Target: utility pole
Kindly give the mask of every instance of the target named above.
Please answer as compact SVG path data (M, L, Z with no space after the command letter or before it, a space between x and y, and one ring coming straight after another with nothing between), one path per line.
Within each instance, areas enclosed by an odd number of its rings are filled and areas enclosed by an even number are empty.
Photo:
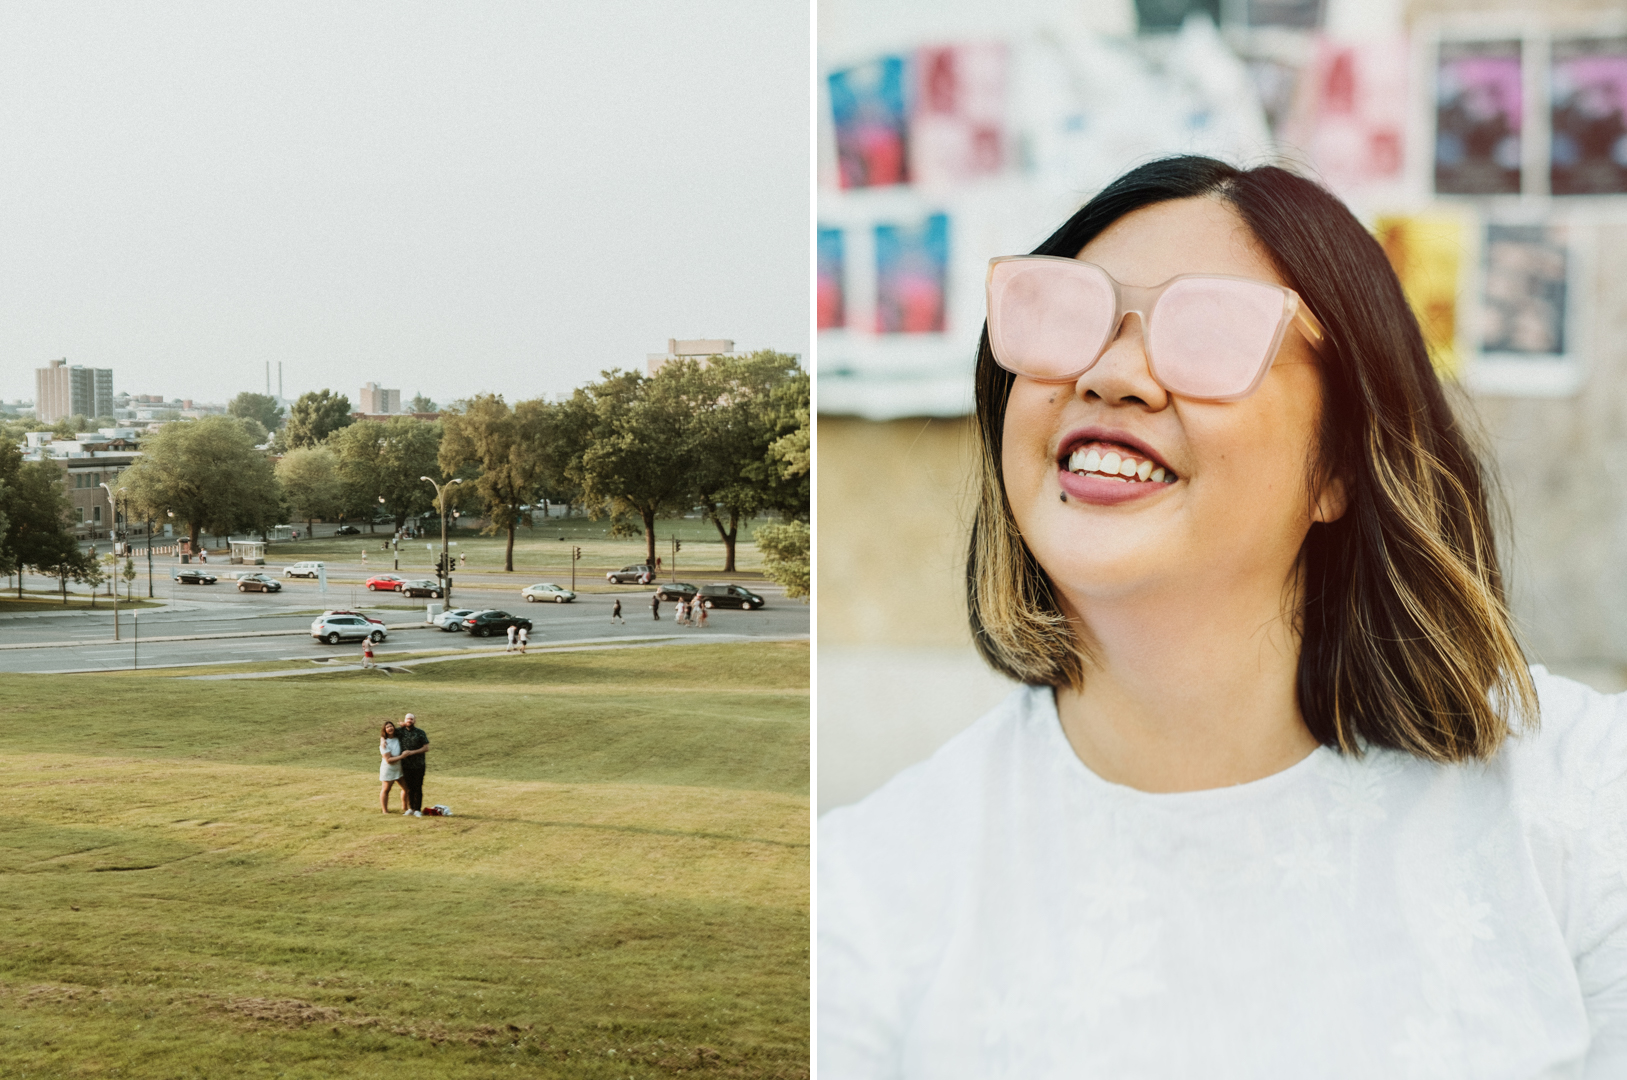
M147 538L147 554L149 585L149 599L154 598L153 568L153 558L152 551L154 522L150 519L146 522Z
M118 538L116 505L112 488L104 482L98 485L108 493L111 513L111 531L113 538L113 550L117 553L119 544ZM115 641L120 640L120 627L118 609L117 585L115 580L112 592L115 636ZM113 566L117 566L116 555ZM95 549L93 543L92 548L93 557Z
M571 564L571 588L574 593L576 586L576 563L581 557L581 547L573 545L572 549Z
M671 580L676 583L676 571L677 557L681 547L681 541L675 534L671 539L672 546L671 575Z
M447 603L447 608L450 609L452 582L447 531L447 510L442 486L427 475L419 478L432 484L436 493L436 500L440 510L442 530L443 548L438 575L444 574L442 585L442 597ZM448 492L453 485L462 483L462 479L455 479L448 482L446 486Z

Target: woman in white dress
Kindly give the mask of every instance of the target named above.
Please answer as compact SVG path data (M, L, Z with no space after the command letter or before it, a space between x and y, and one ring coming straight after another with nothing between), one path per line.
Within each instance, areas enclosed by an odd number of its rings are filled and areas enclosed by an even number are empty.
M995 260L988 274L989 319L975 368L980 487L966 577L972 637L987 662L1023 685L982 720L863 801L825 815L819 831L818 1021L820 1078L1085 1077L1627 1077L1627 704L1526 665L1506 611L1483 474L1382 249L1341 203L1315 184L1274 167L1244 171L1189 156L1150 163L1113 182L1028 257Z
M394 722L387 721L382 725L379 749L381 760L379 775L381 783L380 797L381 812L388 814L388 797L392 786L401 779L402 769L399 763L402 757L400 741L397 737Z

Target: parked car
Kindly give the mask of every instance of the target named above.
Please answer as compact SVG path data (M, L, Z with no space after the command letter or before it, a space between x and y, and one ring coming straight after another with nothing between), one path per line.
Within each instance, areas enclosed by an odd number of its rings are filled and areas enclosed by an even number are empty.
M260 573L251 573L238 576L237 589L241 592L255 591L264 592L279 592L282 587L281 583L266 574Z
M656 594L660 599L675 601L694 597L699 590L697 586L682 582L669 582L661 585L656 589Z
M348 525L344 525L336 529L334 535L343 536L360 534L361 530L357 527Z
M311 625L311 633L314 639L331 644L337 644L345 640L360 640L369 639L375 643L383 642L387 637L385 623L353 612L337 612L319 616Z
M369 591L398 591L405 579L395 574L381 574L368 579L366 586Z
M396 590L406 597L425 596L439 599L442 595L442 585L434 579L416 579L400 581Z
M431 624L438 626L443 632L456 632L464 629L464 620L478 613L479 609L456 609L448 611L444 611L435 617Z
M213 585L218 581L217 577L204 571L187 566L181 566L172 569L172 580L184 584L202 584Z
M521 595L529 602L551 601L558 603L567 603L572 601L577 597L577 593L553 583L539 583L527 587L521 591Z
M760 609L765 603L764 597L738 585L717 583L703 586L698 594L704 607L711 608L733 607L748 610Z
M532 627L530 620L512 615L500 610L484 610L465 618L463 624L472 637L489 636L506 633L509 626L521 627L529 631Z
M635 564L624 567L620 570L607 573L607 581L613 584L624 584L629 583L648 584L654 580L655 574L655 569L647 564Z
M325 563L321 561L301 561L286 567L283 575L289 578L300 577L315 579L324 569Z

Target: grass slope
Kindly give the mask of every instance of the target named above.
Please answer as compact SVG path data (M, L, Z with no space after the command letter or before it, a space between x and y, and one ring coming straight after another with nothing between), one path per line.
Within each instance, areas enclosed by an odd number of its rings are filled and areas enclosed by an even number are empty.
M12 677L0 713L8 817L0 848L0 1077L42 1076L447 1077L807 1076L808 1048L808 652L801 643L700 646L482 659L424 666L410 683L343 671L246 682L189 682L159 673ZM456 808L452 819L409 819L377 812L376 725L411 708L432 737L427 798Z

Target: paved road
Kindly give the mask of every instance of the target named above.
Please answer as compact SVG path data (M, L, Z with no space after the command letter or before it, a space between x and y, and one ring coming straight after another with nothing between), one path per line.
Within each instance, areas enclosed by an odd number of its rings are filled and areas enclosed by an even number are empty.
M228 586L177 586L177 601L172 607L145 610L140 617L140 645L136 646L130 610L121 612L122 641L113 644L111 611L26 614L0 617L0 672L50 672L183 665L327 657L360 653L360 645L326 646L308 636L312 613L324 607L349 607L350 588L331 585L325 598L312 583L294 582L280 594L240 594ZM501 608L526 615L533 621L532 641L537 644L640 638L656 633L784 638L809 634L809 606L786 598L778 587L753 585L769 602L762 611L713 610L706 631L676 626L672 621L674 605L663 602L660 622L651 619L648 589L627 588L621 595L626 625L609 623L612 594L586 594L571 604L527 603L519 598L512 575L490 575L505 579L502 585L460 585L454 600L461 606ZM360 588L357 608L394 626L379 654L450 648L488 647L494 642L422 626L423 604L404 609L381 606L407 603L390 593L371 594Z

